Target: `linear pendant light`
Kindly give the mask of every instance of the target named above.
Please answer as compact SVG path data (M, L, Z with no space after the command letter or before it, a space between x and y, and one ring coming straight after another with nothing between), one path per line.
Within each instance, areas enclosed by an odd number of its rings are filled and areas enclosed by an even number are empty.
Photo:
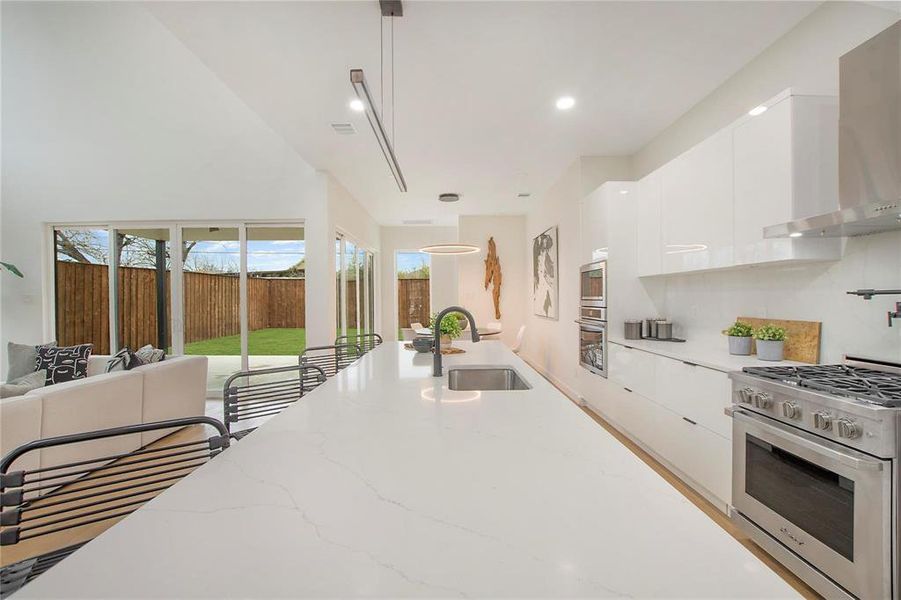
M395 178L401 192L407 192L407 185L391 144L387 136L378 112L375 107L362 69L351 69L350 74L350 79L357 98L363 102L365 109L365 113L391 171Z

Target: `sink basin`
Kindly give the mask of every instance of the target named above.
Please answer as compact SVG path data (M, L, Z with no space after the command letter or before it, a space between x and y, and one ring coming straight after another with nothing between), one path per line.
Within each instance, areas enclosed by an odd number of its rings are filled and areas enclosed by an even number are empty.
M513 368L504 366L492 366L490 367L470 367L464 368L460 367L448 369L448 389L456 391L497 391L526 390L532 388Z

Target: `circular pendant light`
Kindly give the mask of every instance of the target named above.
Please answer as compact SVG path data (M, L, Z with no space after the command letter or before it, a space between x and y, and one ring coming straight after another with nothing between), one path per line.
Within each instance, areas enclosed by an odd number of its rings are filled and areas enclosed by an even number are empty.
M435 255L460 255L480 252L481 249L477 246L466 244L436 244L423 247L418 251L425 253Z

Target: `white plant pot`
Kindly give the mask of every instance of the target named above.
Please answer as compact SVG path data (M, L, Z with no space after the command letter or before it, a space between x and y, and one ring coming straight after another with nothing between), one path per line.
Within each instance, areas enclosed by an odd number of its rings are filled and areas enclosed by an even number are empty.
M783 360L784 341L762 340L757 340L756 344L757 348L757 355L760 360L771 361L779 361Z
M730 354L735 355L751 355L751 344L752 338L749 336L745 337L733 336L728 336Z

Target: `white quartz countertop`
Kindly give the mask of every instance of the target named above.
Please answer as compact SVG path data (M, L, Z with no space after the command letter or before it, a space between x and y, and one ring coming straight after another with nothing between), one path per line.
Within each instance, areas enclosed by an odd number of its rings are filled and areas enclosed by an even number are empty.
M462 364L511 364L533 388L514 392L450 392L445 378L431 378L431 356L404 350L400 344L387 342L21 590L15 598L255 597L623 597L797 597L796 591L498 341L459 344L468 353L445 357L445 369Z
M785 360L779 361L767 361L759 360L756 355L746 356L730 355L728 349L728 340L724 335L715 340L688 340L684 342L673 342L643 339L637 340L630 340L620 336L609 336L608 341L617 345L626 346L682 361L691 362L708 368L725 372L738 371L746 367L766 367L804 364L798 362Z

